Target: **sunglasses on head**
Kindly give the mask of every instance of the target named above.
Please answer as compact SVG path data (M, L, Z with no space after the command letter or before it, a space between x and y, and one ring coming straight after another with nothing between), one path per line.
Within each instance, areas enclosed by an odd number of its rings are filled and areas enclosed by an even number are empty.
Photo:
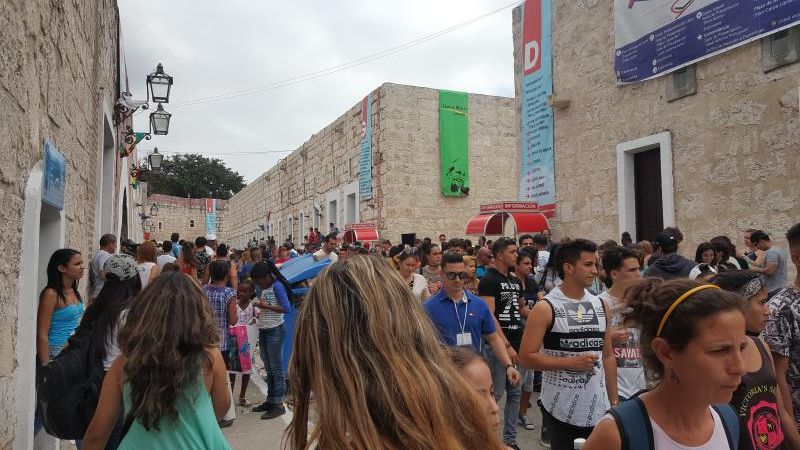
M448 280L456 280L456 278L463 280L467 278L467 274L464 270L464 272L446 272L444 273Z

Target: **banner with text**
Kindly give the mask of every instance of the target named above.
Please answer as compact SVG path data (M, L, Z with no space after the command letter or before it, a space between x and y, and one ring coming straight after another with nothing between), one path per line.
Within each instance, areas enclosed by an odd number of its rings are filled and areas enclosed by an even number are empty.
M468 93L440 90L439 95L440 139L441 171L441 191L444 196L459 196L469 194L469 178L468 143L469 134L468 121Z
M641 0L614 0L615 44L615 69L618 82L623 84L645 80L662 75L800 23L800 0L687 0L665 1Z
M217 235L217 216L216 199L207 198L205 201L206 205L205 210L205 223L206 235Z
M551 33L552 2L548 0L526 0L523 5L522 50L521 123L521 166L519 188L519 200L537 202L541 211L551 218L555 213L555 192L553 114L552 108L547 103L547 99L553 92Z
M359 163L359 196L361 200L371 199L373 195L372 173L372 95L371 93L362 100L361 126L362 124Z

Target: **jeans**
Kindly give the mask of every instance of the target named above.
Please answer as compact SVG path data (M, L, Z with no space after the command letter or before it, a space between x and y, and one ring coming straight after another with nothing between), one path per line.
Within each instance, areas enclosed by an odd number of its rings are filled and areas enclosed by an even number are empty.
M266 403L281 404L284 400L286 388L286 377L283 370L282 357L282 352L283 342L286 334L285 325L282 324L276 327L267 329L259 329L259 341L260 355L267 373L266 381L268 388Z
M497 359L488 345L484 345L484 352L490 366L495 392L495 399L499 402L502 398L504 392L506 395L506 400L504 409L503 442L507 444L516 444L517 429L516 429L519 413L522 385L521 381L516 387L511 385L507 378L507 370L504 364Z

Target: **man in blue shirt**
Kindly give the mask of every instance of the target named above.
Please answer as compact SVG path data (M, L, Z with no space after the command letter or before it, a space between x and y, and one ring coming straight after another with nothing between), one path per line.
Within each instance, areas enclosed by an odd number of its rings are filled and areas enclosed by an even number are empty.
M441 340L448 346L466 346L472 348L476 353L481 353L481 343L484 338L489 345L506 366L506 374L510 383L516 386L519 382L519 374L509 357L501 337L497 334L493 315L484 301L480 298L465 291L464 286L466 271L463 255L453 252L446 252L442 259L443 289L426 301L423 306L432 321L439 331Z

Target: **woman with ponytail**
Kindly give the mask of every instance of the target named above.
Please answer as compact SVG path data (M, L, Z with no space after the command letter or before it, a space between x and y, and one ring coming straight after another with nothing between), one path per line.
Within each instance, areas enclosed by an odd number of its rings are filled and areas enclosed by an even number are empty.
M650 391L623 403L609 413L596 427L584 446L584 450L616 450L625 448L666 450L690 448L707 449L734 449L738 440L738 421L732 408L727 404L738 387L745 372L743 352L747 344L743 303L737 294L725 291L716 286L684 279L666 280L648 278L638 282L626 290L624 297L629 309L623 313L626 326L641 329L640 352L648 382L655 387Z

